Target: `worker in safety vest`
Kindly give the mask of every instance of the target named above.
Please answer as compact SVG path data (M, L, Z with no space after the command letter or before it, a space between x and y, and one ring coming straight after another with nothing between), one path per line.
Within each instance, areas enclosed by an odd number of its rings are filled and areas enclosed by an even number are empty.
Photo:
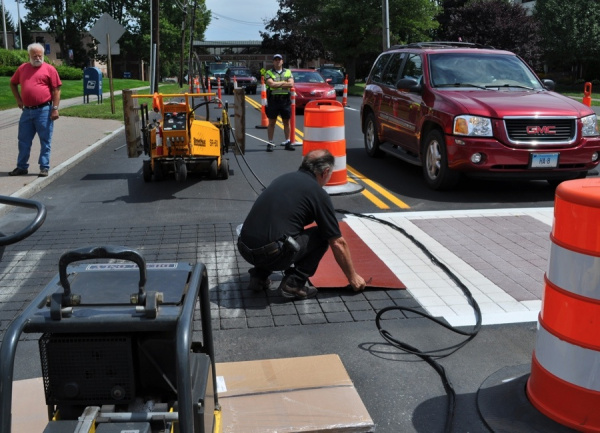
M265 108L265 113L268 119L268 126L267 130L268 136L267 152L272 152L275 147L273 140L277 117L280 116L284 127L284 133L285 139L282 145L284 145L286 150L295 150L290 140L290 128L291 106L290 89L294 86L294 82L291 70L283 68L283 57L279 54L275 54L273 58L273 68L266 71L264 75L267 92L267 105Z

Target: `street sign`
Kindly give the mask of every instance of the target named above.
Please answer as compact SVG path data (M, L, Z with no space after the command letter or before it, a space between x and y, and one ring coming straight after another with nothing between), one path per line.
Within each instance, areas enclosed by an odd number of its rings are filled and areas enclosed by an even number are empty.
M103 42L98 42L97 47L97 54L100 55L108 55L107 45L106 42L102 43ZM120 53L120 45L117 43L111 43L111 45L110 49L111 55L119 55ZM112 38L111 36L111 40L112 42Z
M101 43L105 43L108 34L112 43L112 44L116 43L125 31L125 28L115 20L108 14L104 13L96 22L89 32L93 36ZM112 45L111 48L111 54L116 54L112 50Z

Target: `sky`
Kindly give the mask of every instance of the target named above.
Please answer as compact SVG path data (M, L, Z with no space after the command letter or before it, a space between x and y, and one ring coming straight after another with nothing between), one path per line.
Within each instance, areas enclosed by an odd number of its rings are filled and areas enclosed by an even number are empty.
M263 21L273 18L276 14L278 10L278 0L205 0L207 9L213 11L213 18L205 33L205 40L210 41L241 40L261 40L259 32L265 30ZM16 24L17 21L17 4L16 0L1 0ZM27 11L21 3L19 7L21 18L25 17Z

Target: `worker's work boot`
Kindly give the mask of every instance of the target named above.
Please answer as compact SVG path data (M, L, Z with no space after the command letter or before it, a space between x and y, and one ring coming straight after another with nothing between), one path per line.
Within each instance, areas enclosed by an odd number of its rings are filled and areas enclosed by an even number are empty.
M314 286L307 285L300 287L293 287L286 284L281 288L281 293L283 297L291 299L297 299L301 300L311 298L317 295L318 291Z
M267 278L266 280L263 280L257 277L251 277L248 289L253 291L254 292L260 292L264 290L268 290L269 289L271 284L271 280Z

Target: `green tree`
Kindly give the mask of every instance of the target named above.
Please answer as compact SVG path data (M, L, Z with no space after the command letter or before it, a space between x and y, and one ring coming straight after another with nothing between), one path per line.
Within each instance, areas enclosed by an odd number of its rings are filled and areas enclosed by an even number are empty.
M279 0L280 9L275 17L267 23L266 27L273 35L262 33L264 43L280 42L290 57L303 59L316 58L318 54L329 59L344 63L348 72L350 84L355 83L357 60L367 57L369 65L373 56L381 51L383 38L382 27L382 0L324 0L317 2L310 0ZM403 43L430 39L433 31L438 25L432 18L438 13L439 8L436 1L428 0L389 0L390 32L390 42L395 43Z
M541 56L537 18L527 15L526 11L521 5L512 3L508 0L473 0L462 7L454 9L446 26L445 36L448 40L478 43L512 51L519 55L534 67L539 67Z
M559 67L566 70L572 70L575 78L590 78L595 71L594 66L598 65L597 59L600 54L600 5L599 1L579 0L571 0L567 2L556 0L537 0L534 11L534 15L540 23L541 29L541 35L545 49L545 58L551 67Z
M29 11L26 22L28 27L33 28L40 26L53 35L59 44L65 64L78 67L82 67L87 64L88 56L87 51L82 42L82 34L88 28L93 19L99 15L96 1L92 0L24 0L23 4ZM73 53L73 58L68 57L71 49Z

